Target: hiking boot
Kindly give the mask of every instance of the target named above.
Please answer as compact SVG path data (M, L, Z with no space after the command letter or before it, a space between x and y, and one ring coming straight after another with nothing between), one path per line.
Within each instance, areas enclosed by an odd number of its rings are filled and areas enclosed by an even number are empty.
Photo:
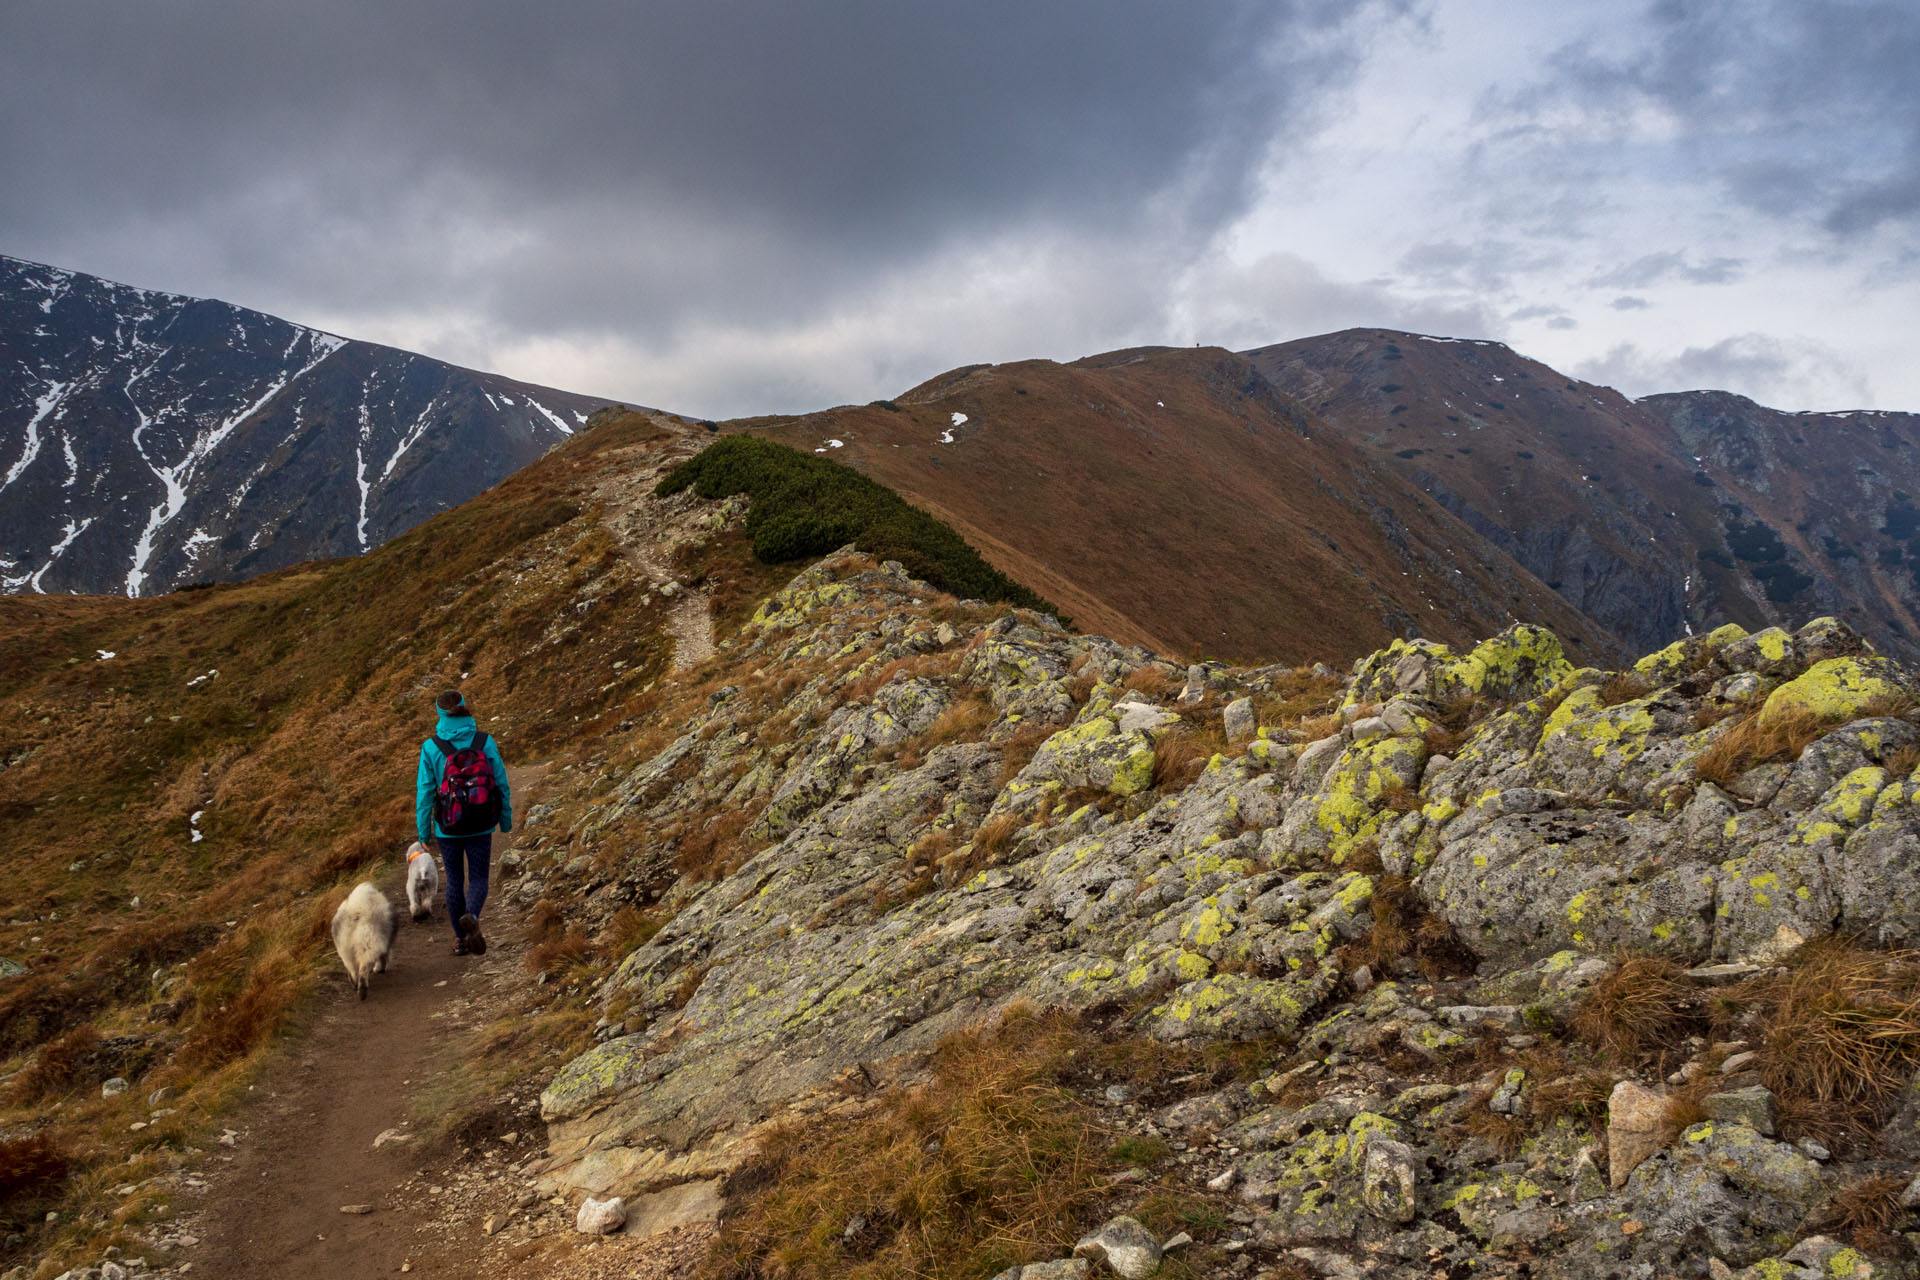
M457 957L472 955L472 953L466 942L464 940L456 942L451 954Z
M474 956L485 955L487 946L478 921L472 914L466 914L459 919L459 930L464 944Z

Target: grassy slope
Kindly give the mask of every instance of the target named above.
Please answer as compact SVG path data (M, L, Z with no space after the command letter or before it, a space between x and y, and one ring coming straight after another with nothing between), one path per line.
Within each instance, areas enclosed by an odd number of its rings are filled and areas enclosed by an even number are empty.
M585 433L476 500L359 559L301 566L244 584L134 601L110 598L0 598L0 811L9 826L9 874L0 897L0 956L29 966L24 975L0 979L0 1140L38 1131L79 1162L68 1191L84 1197L96 1177L135 1178L126 1156L179 1143L236 1084L332 962L324 938L333 905L360 874L398 855L411 837L413 757L433 691L459 681L513 759L532 760L578 748L656 676L666 657L659 612L590 510L610 453L642 443L652 425L634 416ZM126 1122L145 1116L144 1093L166 1083L182 1090L178 1114L136 1136ZM30 1225L54 1187L0 1205L8 1231ZM133 1094L101 1100L97 1083L111 1073L134 1078ZM98 1216L67 1223L70 1240L112 1229ZM198 810L204 840L193 842L188 820Z
M950 520L1000 568L1055 600L1085 629L1182 655L1197 652L1248 660L1336 658L1371 649L1414 627L1441 640L1462 641L1498 631L1512 615L1545 621L1588 657L1603 655L1607 641L1552 593L1421 493L1267 388L1245 361L1224 351L1198 349L1115 353L1066 366L1040 361L956 370L883 404L836 409L800 418L747 419L728 426L812 450L831 437L845 442L834 454ZM951 445L939 443L955 412L968 415Z
M24 1190L0 1180L0 1227L29 1230L48 1206L101 1199L101 1188L152 1173L226 1102L334 965L325 930L350 884L395 861L412 835L412 764L437 690L458 683L513 761L566 761L543 793L565 810L593 793L602 759L646 748L711 690L700 679L664 680L666 608L599 519L597 490L651 488L655 469L709 439L663 429L647 414L609 410L574 440L475 500L359 559L310 564L245 583L149 599L1 597L0 802L16 851L0 908L0 956L29 966L25 975L0 980L0 1143L35 1134L75 1162L71 1179ZM797 568L759 563L738 527L710 530L680 558L679 573L707 591L722 636ZM489 1031L484 1050L523 1073L582 1047L592 1019L569 1016L585 997L563 980L533 1018ZM532 957L538 967L574 967L626 949L649 921L629 911L594 943L560 929ZM97 1257L119 1222L94 1211L62 1228L69 1252ZM638 867L657 832L605 833L601 856ZM147 1117L146 1093L171 1084L177 1113L135 1136L127 1124ZM102 1100L97 1084L116 1073L134 1081L129 1095ZM21 1252L61 1246L39 1229Z

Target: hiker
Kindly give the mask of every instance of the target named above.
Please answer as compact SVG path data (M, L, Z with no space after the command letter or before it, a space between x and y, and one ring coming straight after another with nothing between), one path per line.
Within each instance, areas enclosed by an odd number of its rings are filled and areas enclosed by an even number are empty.
M416 786L416 825L421 843L438 846L443 862L448 916L455 929L454 955L484 955L487 945L478 920L488 892L492 832L512 830L512 806L506 766L492 737L480 731L461 693L450 689L436 697L438 716L435 734L421 745Z

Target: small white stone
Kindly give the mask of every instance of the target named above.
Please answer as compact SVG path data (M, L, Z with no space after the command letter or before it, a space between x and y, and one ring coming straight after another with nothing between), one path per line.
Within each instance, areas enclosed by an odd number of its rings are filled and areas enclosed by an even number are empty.
M603 1201L589 1197L583 1203L576 1217L576 1230L584 1234L603 1235L617 1231L625 1224L626 1212L622 1197L616 1197Z

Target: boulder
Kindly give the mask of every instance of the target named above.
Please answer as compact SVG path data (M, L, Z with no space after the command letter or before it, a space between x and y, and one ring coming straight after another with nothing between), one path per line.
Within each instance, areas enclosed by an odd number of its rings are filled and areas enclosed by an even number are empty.
M1376 1136L1367 1141L1363 1167L1362 1196L1368 1211L1385 1221L1399 1223L1412 1221L1418 1209L1418 1165L1412 1148L1401 1142Z
M1077 1242L1074 1251L1077 1257L1102 1260L1117 1274L1127 1280L1145 1280L1160 1270L1162 1248L1156 1237L1135 1219L1124 1215L1110 1219L1099 1228Z
M1257 729L1254 707L1251 699L1243 697L1229 703L1223 713L1223 722L1226 739L1232 745L1254 738Z
M1610 1182L1616 1190L1626 1185L1629 1177L1640 1164L1667 1145L1668 1135L1667 1125L1668 1095L1629 1081L1622 1081L1615 1085L1609 1099L1607 1132Z
M589 1197L582 1204L576 1216L576 1230L584 1234L610 1234L620 1230L626 1222L626 1210L622 1198L618 1197L603 1201Z

